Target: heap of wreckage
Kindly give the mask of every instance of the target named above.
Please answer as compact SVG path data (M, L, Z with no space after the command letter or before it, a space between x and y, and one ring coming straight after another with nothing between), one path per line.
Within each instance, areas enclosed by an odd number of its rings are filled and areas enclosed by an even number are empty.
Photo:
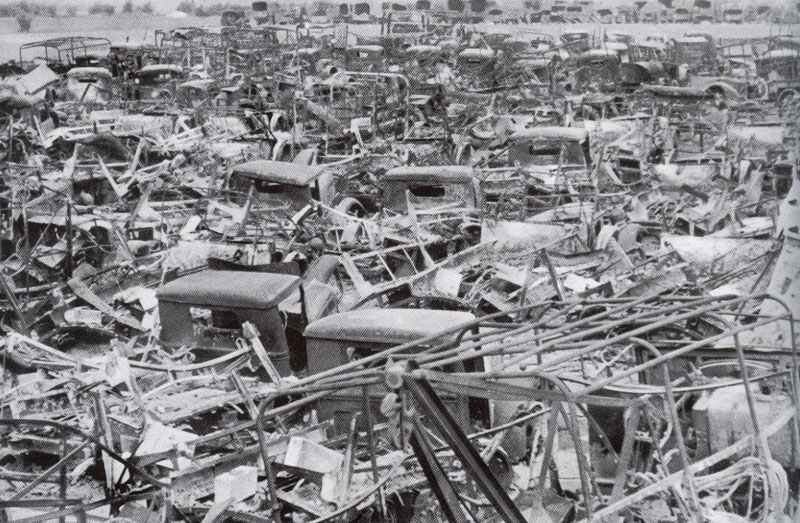
M103 38L75 37L26 44L0 84L2 347L0 351L0 519L11 521L479 521L797 521L800 474L800 410L796 314L800 314L800 184L798 176L800 41L790 37L721 43L701 33L665 42L608 35L491 34L461 27L418 33L405 29L351 42L334 28L265 26L212 33L191 28L161 34L157 45L112 44ZM22 53L40 53L29 67Z

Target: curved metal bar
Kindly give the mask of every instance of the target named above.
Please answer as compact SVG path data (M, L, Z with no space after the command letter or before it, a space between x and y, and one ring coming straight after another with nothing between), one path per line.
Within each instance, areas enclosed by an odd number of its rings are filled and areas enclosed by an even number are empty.
M510 348L535 342L547 338L554 338L549 341L542 343L538 347L504 363L504 368L519 364L532 356L561 345L565 342L584 338L590 335L603 333L611 328L628 324L632 321L644 319L654 316L659 316L684 309L686 305L685 299L683 304L674 305L640 313L593 327L557 337L554 335L567 330L576 329L596 320L595 316L590 317L552 329L544 331L540 334L503 346L504 350ZM721 305L708 305L696 310L673 316L668 319L662 320L607 340L602 340L602 346L659 328L679 320L689 318L718 309ZM699 305L715 303L724 300L729 300L724 305L745 301L750 298L728 297L709 297L695 300L695 304ZM553 365L564 363L571 360L576 356L585 355L595 350L601 346L591 346L584 349L578 354L572 354L559 358L552 362ZM470 357L474 357L495 354L497 348L481 349L478 345L474 347L461 347L458 351L474 348L478 349L470 353ZM604 311L601 315L606 316L623 312L636 304L649 301L643 298L632 302L630 306ZM444 365L461 361L461 357L456 356L451 358L436 362L435 366ZM598 302L581 302L595 306ZM429 367L435 365L427 362L423 367Z
M768 294L763 299L774 301L783 307L786 312L789 325L792 362L791 382L796 413L793 423L793 433L796 445L800 445L800 381L798 377L800 370L800 358L798 358L797 345L797 334L795 328L795 321L791 310L787 303L783 300Z
M653 360L630 368L611 377L600 380L576 393L577 397L597 391L616 381L651 368L682 355L687 354L701 347L706 346L713 342L730 336L736 332L749 329L761 325L765 325L777 321L774 319L768 319L749 326L741 327L734 329L734 332L728 332L695 342L675 350L667 355L663 355ZM588 353L601 347L619 341L616 336L615 339L606 340L602 343L596 344L586 349L585 352ZM631 331L630 336L625 336L625 339L629 339L642 332ZM652 329L647 329L646 332Z
M575 421L577 418L577 414L575 406L575 401L569 388L565 385L561 379L546 372L536 370L532 370L532 375L541 379L549 382L563 394L567 399L566 403L570 412L568 417L562 410L562 414L567 425L576 453L581 484L581 490L586 504L587 518L591 519L592 507L588 477L592 477L589 465L586 461L586 458ZM555 426L550 430L558 430ZM543 471L547 464L543 463ZM596 484L594 489L597 490Z
M676 394L695 393L739 385L742 383L742 380L730 380L722 382L714 383L703 385L673 387L673 392ZM652 385L645 385L640 387L632 386L628 387L611 385L604 389L623 394L628 394L638 396L644 394L666 394L665 388ZM755 382L769 379L789 374L789 370L770 372L750 378L751 382ZM591 382L569 377L563 377L565 381L582 384L582 385L589 386Z
M712 304L720 300L713 298L698 300L697 305L709 304L687 312L675 315L599 342L582 349L578 353L559 357L548 363L552 366L567 362L576 357L586 355L598 349L620 341L664 327L678 321L688 319L714 310L720 306ZM563 342L587 337L588 335L604 333L611 328L624 325L633 320L641 319L650 314L641 313L630 317L616 320L608 324L580 331L543 344L527 355L520 356L511 360L505 364L506 368L524 361L534 354L541 352L545 349ZM686 305L675 305L652 312L660 316L681 310ZM729 304L745 301L750 298L738 298L730 300Z
M771 457L768 443L763 437L752 394L751 382L743 348L740 342L740 335L738 331L732 334L738 362L742 373L742 381L753 428L754 441L759 451L759 457L767 467L767 462ZM798 362L794 329L794 321L792 311L784 301L768 294L762 299L774 301L786 311L786 315L777 318L779 320L783 319L789 322L792 361L793 369L790 373L795 409L800 415L800 404L798 404L798 386L797 382ZM796 453L796 445L800 444L800 438L798 434L798 423L796 415L793 425L793 438L794 442L793 449ZM742 312L740 307L737 313Z
M427 345L444 337L453 335L480 325L484 321L512 314L520 313L546 304L575 306L582 305L596 305L607 303L628 305L617 310L601 313L607 315L616 312L623 312L626 308L659 299L658 295L633 299L580 300L573 302L563 302L551 301L528 305L503 312L496 313L477 319L462 323L429 336L416 340L392 347L384 351L320 372L297 381L290 387L305 385L329 378L340 376L344 371L358 368L363 365L387 358L392 355L405 352ZM665 299L685 303L677 309L681 309L687 302L704 303L727 300L736 301L739 297L730 296L694 298L666 296ZM549 336L566 328L573 328L578 327L586 321L598 318L590 317L546 333ZM663 309L655 309L641 316L663 314ZM477 350L469 356L474 357L484 355Z
M688 453L680 426L680 421L674 396L668 365L666 363L662 365L663 378L665 390L665 397L673 423L673 427L681 461L682 468L684 472L684 481L690 493L690 508L698 523L702 523L703 517L697 502L697 494L692 479L689 466L692 464L689 460ZM657 359L662 357L661 352L653 345L647 341L639 338L631 337L630 341L636 344L654 354Z

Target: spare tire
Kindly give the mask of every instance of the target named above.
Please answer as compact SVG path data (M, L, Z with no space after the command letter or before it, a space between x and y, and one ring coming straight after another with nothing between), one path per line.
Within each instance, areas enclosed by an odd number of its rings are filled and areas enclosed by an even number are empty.
M784 108L788 107L793 101L800 100L800 91L793 89L786 89L780 92L777 99L778 106Z

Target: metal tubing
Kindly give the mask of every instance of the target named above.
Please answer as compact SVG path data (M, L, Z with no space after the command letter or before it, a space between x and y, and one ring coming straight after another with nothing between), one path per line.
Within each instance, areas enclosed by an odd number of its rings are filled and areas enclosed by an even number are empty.
M662 317L666 314L686 308L684 304L657 309L651 312L640 313L603 324L593 328L585 329L562 336L555 336L556 334L581 327L595 318L590 317L553 329L523 340L519 340L506 346L508 348L537 342L545 338L553 338L520 356L504 363L503 369L516 365L528 359L532 356L558 346L565 342L607 332L612 328L629 324L632 320L643 319L652 316ZM623 340L627 337L645 333L670 324L675 321L689 318L712 311L720 306L710 305L687 313L676 315L671 317L613 338L603 341L601 346L592 345L574 354L564 357L558 358L550 364L556 365L567 362L577 357L589 354L598 348ZM461 361L462 357L455 357L427 364L423 367L447 365ZM470 353L471 358L491 354L498 349L477 348ZM623 312L631 307L621 307L621 308L600 313L604 316ZM720 300L714 297L697 300L697 304L712 303ZM731 302L745 301L747 297L742 299L731 299ZM474 348L467 346L464 350Z
M668 355L664 355L643 364L630 368L611 377L599 381L575 393L576 398L594 392L603 388L609 384L629 376L651 368L682 355L687 354L696 349L710 344L712 342L730 336L735 333L771 323L777 320L765 320L755 324L737 328L731 331L705 339L688 345L674 351ZM597 349L597 346L592 346L593 351ZM632 335L639 334L633 330ZM606 342L598 345L606 346Z
M678 471L652 484L642 488L630 495L597 511L594 516L598 521L616 514L625 508L678 484L683 473ZM712 455L690 465L689 472L693 474L704 470L749 448L753 443L753 435L748 435L732 445L721 450ZM794 412L785 412L764 428L764 436L769 437L775 434L794 418Z

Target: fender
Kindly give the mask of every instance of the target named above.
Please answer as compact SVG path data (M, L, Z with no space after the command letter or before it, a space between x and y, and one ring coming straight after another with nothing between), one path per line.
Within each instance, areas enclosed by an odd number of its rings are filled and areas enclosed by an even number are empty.
M756 92L762 94L756 98L760 101L764 101L768 100L770 92L769 84L764 78L758 77L751 85L754 87Z
M284 112L282 111L277 111L273 113L270 119L270 131L274 133L277 132L283 132L288 130L288 121Z
M345 214L357 215L351 211L359 211L363 214L366 214L366 211L362 204L356 198L350 197L346 197L337 204L335 208L336 210Z
M800 90L793 88L787 88L779 91L777 98L778 105L781 106L787 105L791 100L796 99L794 100L800 99Z
M274 161L289 161L292 159L288 157L290 157L291 153L290 146L288 140L279 140L275 145L272 151L271 159Z
M720 81L716 81L704 87L704 91L708 94L712 95L716 92L720 92L727 100L738 100L740 96L739 92L735 88L729 84L725 82Z
M471 144L464 142L456 144L456 153L455 158L456 164L461 165L470 165L472 160L473 148Z

